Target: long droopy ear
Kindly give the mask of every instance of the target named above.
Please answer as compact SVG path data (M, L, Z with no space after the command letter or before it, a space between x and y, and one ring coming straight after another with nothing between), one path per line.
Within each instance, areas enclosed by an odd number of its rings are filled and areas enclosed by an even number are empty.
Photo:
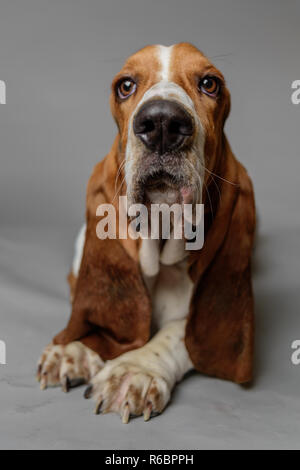
M115 180L118 164L116 160L116 144L112 151L96 168L90 180L87 195L87 227L86 238L82 261L76 285L71 317L66 328L53 339L55 344L66 344L78 340L98 353L103 360L111 359L129 350L140 347L148 341L150 332L151 310L149 297L145 287L137 260L137 249L135 241L124 241L123 245L119 239L110 239L100 240L97 236L96 227L100 219L96 217L96 210L99 204L112 202L115 194Z
M254 323L250 262L255 226L255 213L253 193L251 182L245 170L227 147L227 157L226 166L220 192L217 211L206 236L204 247L198 259L194 259L191 268L191 273L195 283L195 287L186 329L186 345L195 367L199 372L240 383L249 382L252 378ZM235 185L230 184L224 180L235 181Z

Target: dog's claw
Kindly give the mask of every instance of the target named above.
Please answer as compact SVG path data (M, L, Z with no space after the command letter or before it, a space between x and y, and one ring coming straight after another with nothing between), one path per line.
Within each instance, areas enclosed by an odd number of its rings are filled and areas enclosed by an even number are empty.
M37 369L36 376L37 383L38 381L39 383L41 379L42 365L40 364Z
M84 393L84 398L87 399L91 398L93 391L93 385L89 385L86 389Z
M63 392L68 393L71 387L71 383L69 377L66 375L62 378L61 383Z
M94 413L97 415L99 415L101 413L101 409L103 402L103 400L101 399L97 402Z
M40 381L40 388L41 390L45 390L47 387L47 373L44 373L41 378Z
M122 416L122 420L123 424L128 424L130 417L130 411L128 402L127 401L124 407L123 415Z
M151 417L152 409L152 404L150 401L148 404L147 402L146 408L144 410L144 421L148 421Z

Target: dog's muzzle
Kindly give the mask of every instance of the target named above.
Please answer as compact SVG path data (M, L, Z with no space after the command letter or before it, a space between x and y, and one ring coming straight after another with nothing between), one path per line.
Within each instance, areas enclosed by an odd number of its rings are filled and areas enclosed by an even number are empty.
M176 150L182 147L189 137L193 135L194 129L194 123L192 118L188 112L179 103L170 100L154 99L143 104L133 120L133 130L135 134L149 150L159 155L163 155L168 152Z

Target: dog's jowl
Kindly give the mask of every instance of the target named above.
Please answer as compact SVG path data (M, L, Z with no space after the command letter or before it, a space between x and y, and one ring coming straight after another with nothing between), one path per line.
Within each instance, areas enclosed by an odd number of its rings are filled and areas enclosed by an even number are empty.
M254 196L251 182L245 169L234 156L224 133L224 125L230 109L230 96L222 73L195 47L186 43L170 46L148 46L131 56L112 82L111 109L119 131L109 153L96 167L88 183L87 194L86 223L78 236L72 272L69 276L71 291L72 312L68 324L44 350L38 365L38 378L42 389L52 385L61 385L64 390L83 382L89 384L84 396L94 398L97 412L118 412L127 423L131 415L143 415L145 420L163 411L170 399L174 387L192 367L203 374L242 383L252 380L253 346L253 301L251 281L251 255L255 224ZM147 207L151 226L151 208L158 204L204 205L205 241L198 250L188 249L185 238L175 237L176 219L171 219L171 235L167 240L162 236L126 237L120 236L101 238L97 237L97 226L104 214L96 210L103 204L113 205L115 214L120 213L119 200L126 196L129 208L140 203ZM153 223L157 233L162 234L159 220ZM130 214L125 215L125 224L131 224Z

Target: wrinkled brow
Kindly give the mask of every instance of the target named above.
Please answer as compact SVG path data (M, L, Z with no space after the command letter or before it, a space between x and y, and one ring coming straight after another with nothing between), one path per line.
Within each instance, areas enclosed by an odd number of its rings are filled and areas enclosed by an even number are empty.
M204 66L204 67L202 66L199 70L199 76L210 75L215 76L221 80L222 82L226 82L225 81L223 74L213 65L209 63Z

